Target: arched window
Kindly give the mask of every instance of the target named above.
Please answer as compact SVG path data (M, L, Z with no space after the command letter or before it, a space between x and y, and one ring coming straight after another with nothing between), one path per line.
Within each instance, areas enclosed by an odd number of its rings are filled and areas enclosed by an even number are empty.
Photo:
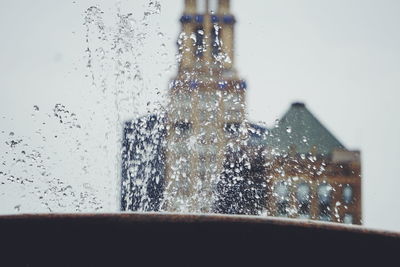
M300 218L309 218L310 210L310 187L307 183L303 182L304 183L299 184L297 188L296 196L298 204L298 213Z
M320 185L318 189L318 194L319 202L322 203L326 204L330 204L331 200L331 193L332 189L331 185L327 184L328 183L324 183Z
M343 199L345 203L346 204L350 204L353 200L353 190L351 186L350 185L346 185L345 187L344 185L343 192Z
M297 190L297 194L296 194L298 202L302 203L307 202L309 202L310 196L310 188L308 184L306 183L302 183L298 185Z
M327 183L322 183L324 184L319 185L318 189L319 209L319 216L320 220L325 221L330 221L331 219L331 211L330 207L331 203L331 198L332 186Z
M288 214L289 200L289 191L287 183L283 181L279 181L281 182L276 183L274 191L276 201L277 209L277 214L280 216L287 216Z

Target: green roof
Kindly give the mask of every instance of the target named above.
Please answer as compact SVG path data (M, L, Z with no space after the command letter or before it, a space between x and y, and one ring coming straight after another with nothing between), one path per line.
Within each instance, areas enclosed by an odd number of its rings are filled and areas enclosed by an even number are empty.
M317 149L316 153L328 155L335 149L346 149L311 113L305 106L303 103L293 103L291 107L278 123L275 128L271 129L270 134L267 141L268 145L280 152L288 152L293 146L297 153L307 153L313 150L313 146Z

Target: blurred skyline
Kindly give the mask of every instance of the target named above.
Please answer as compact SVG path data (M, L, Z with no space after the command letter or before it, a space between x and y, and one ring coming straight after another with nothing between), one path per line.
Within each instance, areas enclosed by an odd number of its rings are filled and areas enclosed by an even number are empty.
M271 126L289 107L292 101L302 101L331 132L349 149L361 149L363 173L363 210L365 226L400 231L400 215L397 211L400 205L396 190L400 185L399 174L400 126L396 115L400 113L398 102L400 81L400 2L393 0L350 0L328 1L307 0L267 1L249 1L232 0L233 11L238 21L236 33L236 64L240 77L246 79L249 88L247 98L249 118L254 121L261 121ZM0 47L0 108L1 131L13 131L28 134L37 130L31 120L32 107L37 104L42 111L52 112L55 103L61 103L77 113L83 126L91 124L96 126L89 133L95 140L96 130L111 126L102 121L102 107L92 100L96 98L87 65L84 18L86 8L97 5L104 13L104 24L114 26L118 14L132 13L140 24L143 12L150 1L74 1L56 2L48 0L33 1L0 2L0 32L3 37ZM136 102L142 103L133 110L144 114L162 100L156 92L167 93L169 79L175 74L176 39L180 30L178 20L182 12L183 1L172 1L162 0L161 12L149 18L148 23L137 30L145 30L148 34L143 45L137 48L142 53L137 59L146 89ZM90 182L95 177L101 177L102 184L110 185L107 175L100 171L86 179ZM118 110L121 120L131 117L132 107ZM76 164L72 160L57 169L61 174ZM65 144L50 141L53 150L65 150ZM104 160L98 159L91 169L104 164ZM9 212L8 208L0 207L0 212ZM109 146L117 144L112 141Z

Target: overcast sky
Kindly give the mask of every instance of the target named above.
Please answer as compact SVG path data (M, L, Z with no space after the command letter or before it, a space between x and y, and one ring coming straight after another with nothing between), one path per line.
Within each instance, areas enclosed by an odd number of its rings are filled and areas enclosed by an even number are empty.
M50 155L46 169L63 177L67 174L66 182L91 184L97 191L99 200L112 199L102 206L106 212L116 208L117 193L109 193L117 190L118 186L113 168L104 169L104 158L90 153L104 143L106 153L115 150L115 142L108 139L102 127L112 127L111 117L120 122L134 112L145 114L148 100L158 100L157 92L166 93L169 79L175 74L176 38L180 29L178 21L182 11L182 0L162 0L160 13L154 12L143 21L143 14L148 8L149 0L113 1L54 1L48 0L26 1L0 1L0 130L4 132L1 140L7 140L10 130L27 142L28 146L41 147L42 154ZM361 149L363 178L363 217L366 226L400 231L400 200L397 196L397 190L400 186L399 172L400 130L399 120L400 108L398 104L400 79L400 2L396 0L267 0L253 1L233 0L232 7L238 21L236 29L236 67L239 73L248 83L248 109L250 119L271 124L285 112L292 101L304 101L312 113L349 149ZM143 43L136 43L136 59L143 78L139 85L146 88L134 103L142 103L133 108L126 102L118 115L112 115L112 108L106 111L101 107L109 98L95 85L87 68L85 10L91 6L98 6L103 12L104 23L110 30L117 28L117 14L132 13L139 25L135 31L147 33ZM28 194L24 203L20 198L25 186L0 185L0 211L4 213L18 211L41 211L40 202ZM61 128L49 119L56 103L61 103L78 117L82 130ZM74 140L86 140L82 146L93 147L84 156L90 168L74 172L73 167L83 163L80 150L71 152L66 147L71 148L69 136L74 136ZM128 82L121 85L125 93L137 85ZM98 76L107 73L107 68L98 68L91 70ZM57 131L64 140L49 139ZM42 139L37 140L32 136L40 129ZM34 113L33 105L40 107L39 114ZM5 168L12 172L14 167L8 164ZM102 46L91 40L90 46Z

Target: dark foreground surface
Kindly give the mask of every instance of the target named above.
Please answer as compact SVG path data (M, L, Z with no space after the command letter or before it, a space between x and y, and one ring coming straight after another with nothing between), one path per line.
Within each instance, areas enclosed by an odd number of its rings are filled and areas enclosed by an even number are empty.
M156 214L145 214L125 213L123 214L73 215L34 215L0 216L0 266L217 266L285 266L295 264L299 266L370 266L375 263L381 266L400 266L400 234L372 231L357 227L346 227L334 224L326 224L270 218L234 216Z

